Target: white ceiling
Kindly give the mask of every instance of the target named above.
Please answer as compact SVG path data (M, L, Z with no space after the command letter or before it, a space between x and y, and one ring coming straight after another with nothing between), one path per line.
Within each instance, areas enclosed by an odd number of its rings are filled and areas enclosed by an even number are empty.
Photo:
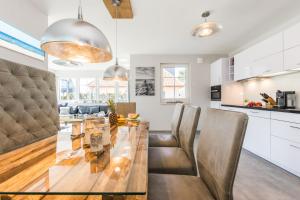
M188 0L131 0L134 14L134 20L119 20L119 55L127 60L130 54L228 54L240 48L267 33L276 30L277 27L300 15L300 0ZM84 19L97 26L105 33L114 51L114 23L104 5L102 0L82 0ZM78 0L31 0L41 11L48 15L50 24L62 18L72 18L77 16L77 12ZM212 16L208 19L218 22L224 26L223 30L216 35L208 38L195 38L191 36L191 31L194 26L202 22L201 13L206 10L212 11Z

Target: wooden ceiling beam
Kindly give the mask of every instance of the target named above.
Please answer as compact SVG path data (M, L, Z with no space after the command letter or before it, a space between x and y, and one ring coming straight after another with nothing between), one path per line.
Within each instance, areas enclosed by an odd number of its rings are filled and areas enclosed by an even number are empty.
M130 0L121 0L121 3L118 9L118 19L132 19L133 17L133 13ZM116 7L112 4L112 0L103 0L104 3L111 16L115 19L116 17Z

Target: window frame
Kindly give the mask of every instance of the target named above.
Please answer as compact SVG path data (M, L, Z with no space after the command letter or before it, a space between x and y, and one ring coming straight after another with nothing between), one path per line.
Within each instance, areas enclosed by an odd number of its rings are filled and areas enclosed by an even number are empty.
M57 91L58 101L63 102L65 102L70 101L68 102L76 101L77 99L77 91L78 85L77 78L71 77L59 77L57 80ZM62 98L61 91L61 80L70 80L68 79L72 79L72 81L74 81L74 97L73 99L69 99L67 96L67 99L60 99ZM68 92L69 94L69 91Z
M189 103L190 101L190 85L191 87L190 80L190 64L188 63L160 63L160 103L163 105L168 104L185 103ZM164 84L163 86L164 80L163 82L164 78L168 78L163 76L163 72L164 68L176 68L176 65L178 65L178 68L183 66L186 68L185 79L185 98L176 98L175 95L175 91L176 85L174 80L174 83L173 87L174 89L174 98L164 98L163 92ZM173 78L176 79L175 75Z
M56 79L57 86L56 88L57 94L57 98L58 102L62 102L62 103L66 102L81 103L104 103L105 101L106 100L100 99L100 89L101 87L100 82L102 79L102 77L94 76L85 76L81 77L75 76L57 76ZM83 100L85 99L80 99L80 79L95 79L96 83L96 91L95 98L97 99L89 99ZM73 79L75 84L75 86L74 99L70 100L70 99L63 100L65 99L61 99L60 82L63 79ZM119 101L119 97L120 85L119 81L113 81L114 83L114 92L115 96L114 101L117 102L129 102L130 100L130 93L129 95L130 89L130 84L128 79L127 84L127 97L126 101Z
M79 77L77 83L78 81L78 89L75 91L78 91L78 94L75 96L78 96L78 101L83 103L87 102L91 102L93 103L97 101L97 98L99 98L97 92L97 88L99 88L99 84L97 84L98 79L96 78L98 77ZM95 94L91 96L94 96L94 98L90 99L92 98L85 99L81 99L80 95L81 93L81 80L84 79L94 79L96 86L95 90Z

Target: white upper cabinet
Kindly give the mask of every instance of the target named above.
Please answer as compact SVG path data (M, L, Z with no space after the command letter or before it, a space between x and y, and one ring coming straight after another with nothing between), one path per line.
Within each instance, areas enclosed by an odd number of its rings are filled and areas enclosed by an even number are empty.
M216 61L211 64L211 86L220 85L228 80L229 72L229 67L228 69L229 63L227 58L222 58Z
M283 63L284 61L283 56L283 52L278 52L280 53L273 54L257 60L253 62L253 63L251 66L251 75L254 76L258 76L272 74L278 72L283 71Z
M252 49L251 52L252 61L255 61L272 55L283 51L283 34L282 32L272 36L265 40L257 44L250 48Z
M300 24L298 24L284 31L284 68L285 70L289 70L297 68L300 68Z
M277 72L283 71L283 33L281 32L251 47L240 53L235 56L235 64L234 68L235 72L235 81L249 78L257 76L266 75Z
M286 50L296 46L299 46L300 44L300 23L296 25L295 25L288 29L284 31L284 49Z
M234 80L236 81L246 79L251 77L250 70L250 61L249 59L250 51L246 50L234 56Z

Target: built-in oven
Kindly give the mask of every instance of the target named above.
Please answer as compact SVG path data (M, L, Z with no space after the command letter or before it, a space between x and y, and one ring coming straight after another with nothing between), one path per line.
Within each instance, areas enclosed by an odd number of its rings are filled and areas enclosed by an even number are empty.
M218 86L211 86L211 101L221 101L221 85L216 85Z

